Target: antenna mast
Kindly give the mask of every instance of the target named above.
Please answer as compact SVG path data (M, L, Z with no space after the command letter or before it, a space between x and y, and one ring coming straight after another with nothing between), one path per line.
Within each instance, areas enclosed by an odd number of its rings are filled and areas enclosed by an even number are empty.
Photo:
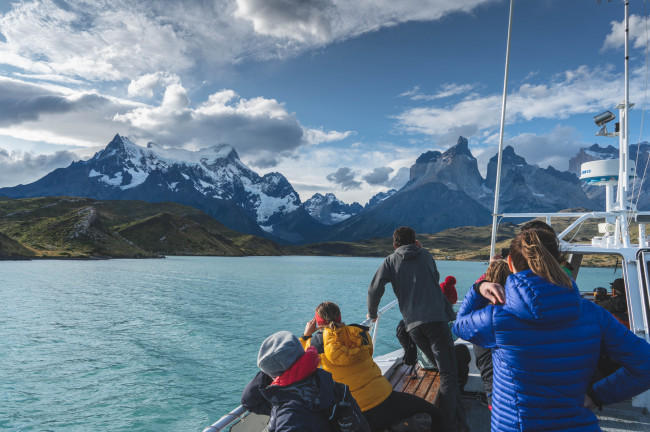
M493 219L491 238L490 258L495 255L495 251L497 231L499 211L499 202L502 162L502 155L504 135L506 108L508 76L509 70L510 48L512 22L513 12L514 0L510 0L509 18L506 57L504 81L500 128L496 178L494 194L495 194L494 200Z

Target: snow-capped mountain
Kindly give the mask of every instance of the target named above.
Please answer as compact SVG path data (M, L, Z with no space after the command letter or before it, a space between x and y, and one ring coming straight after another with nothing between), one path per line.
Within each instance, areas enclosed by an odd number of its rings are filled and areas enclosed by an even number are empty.
M231 146L221 145L194 152L180 149L166 149L150 142L146 148L140 147L125 137L116 135L106 148L100 151L87 161L74 162L69 167L58 169L32 184L0 189L0 194L15 198L59 195L80 196L101 199L135 199L153 202L170 201L191 205L207 212L232 229L258 235L278 236L276 231L281 232L284 219L301 212L299 196L284 176L278 173L271 173L260 176L241 162L236 151Z
M360 212L363 208L359 203L355 202L351 204L347 204L338 199L334 194L328 193L324 196L318 193L316 193L309 199L303 203L303 206L310 215L319 222L326 225L333 225L343 221Z
M395 189L391 189L385 192L380 192L373 196L369 201L364 207L364 209L368 209L375 206L381 202L395 194L398 191Z

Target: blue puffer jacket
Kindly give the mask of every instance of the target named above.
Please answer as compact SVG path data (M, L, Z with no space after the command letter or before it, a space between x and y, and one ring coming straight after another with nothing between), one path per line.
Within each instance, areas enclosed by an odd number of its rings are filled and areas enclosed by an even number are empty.
M458 313L454 331L460 337L481 346L493 349L494 376L492 426L492 431L600 431L596 417L589 409L583 407L585 393L601 352L624 366L612 375L594 384L593 390L604 405L621 401L650 388L650 344L634 335L615 319L609 312L587 300L581 298L575 284L571 290L554 285L528 270L509 276L505 287L506 303L502 306L493 306L473 289L467 294Z

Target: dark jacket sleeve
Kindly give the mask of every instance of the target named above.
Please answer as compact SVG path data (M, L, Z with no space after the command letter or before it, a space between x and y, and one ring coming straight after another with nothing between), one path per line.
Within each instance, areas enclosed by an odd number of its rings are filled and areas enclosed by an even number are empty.
M267 387L272 381L271 377L261 371L246 385L241 398L241 404L248 410L256 414L270 415L272 406L270 402L261 394L260 387Z
M603 404L610 404L624 400L641 393L650 388L650 344L643 339L636 336L617 320L607 311L593 304L588 304L595 309L602 331L602 340L601 353L606 355L621 365L622 367L612 374L594 384L593 391Z
M367 304L369 317L373 319L377 317L378 306L385 291L385 285L391 281L391 273L388 262L386 258L377 271L372 280L368 290Z
M434 278L437 284L438 282L438 285L440 281L440 277L439 272L437 268L437 266L435 262L435 258L434 260L432 255L431 258L433 264L433 268Z
M459 309L452 331L460 338L485 348L495 348L495 337L493 317L494 307L482 296L472 288L466 295Z

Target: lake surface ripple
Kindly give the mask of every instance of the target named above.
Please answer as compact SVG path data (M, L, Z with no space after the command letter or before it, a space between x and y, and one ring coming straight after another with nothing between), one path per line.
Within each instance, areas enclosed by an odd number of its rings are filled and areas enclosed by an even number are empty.
M23 431L200 431L239 404L241 389L258 370L255 363L260 342L273 331L288 330L300 335L318 303L329 299L340 304L345 322L361 322L366 316L366 290L382 258L294 257L248 257L242 258L170 257L158 260L60 261L0 262L0 430ZM485 262L438 262L442 279L452 273L458 280L459 300L485 269ZM388 313L379 326L376 355L399 348L395 333L399 310ZM612 269L584 269L578 282L584 290L604 285L616 278ZM381 305L395 298L389 285Z

